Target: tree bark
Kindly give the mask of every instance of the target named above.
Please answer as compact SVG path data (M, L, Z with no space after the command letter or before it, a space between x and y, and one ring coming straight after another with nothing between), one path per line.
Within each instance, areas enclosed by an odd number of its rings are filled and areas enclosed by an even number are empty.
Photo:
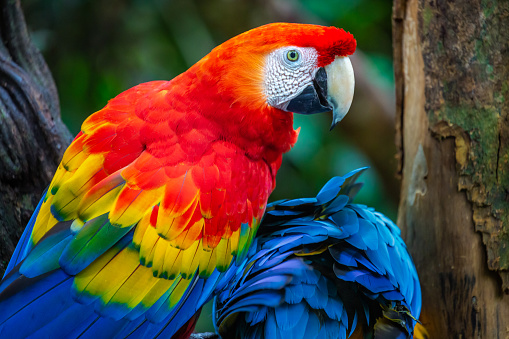
M398 221L420 275L423 294L422 322L429 331L432 338L507 338L509 334L509 252L509 88L509 2L480 0L469 1L421 0L394 0L393 20L394 57L396 86L396 123L402 185Z
M0 210L0 277L2 276L18 240L45 188L49 183L65 149L71 140L71 135L61 120L56 88L50 73L41 55L31 42L28 34L19 0L0 0Z

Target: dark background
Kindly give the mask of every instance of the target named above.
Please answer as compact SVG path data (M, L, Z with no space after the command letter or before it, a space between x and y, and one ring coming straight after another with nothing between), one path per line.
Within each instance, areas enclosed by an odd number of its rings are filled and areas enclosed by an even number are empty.
M168 80L182 72L210 51L213 47L238 34L262 24L280 21L314 23L340 27L354 34L358 43L358 50L352 58L356 75L356 92L351 111L333 131L329 132L331 116L295 116L295 127L302 126L298 142L292 151L286 155L278 177L278 184L270 200L314 196L328 179L362 166L372 167L361 177L365 185L358 196L357 202L369 205L395 219L400 186L394 175L396 165L394 139L394 86L392 64L391 23L392 1L368 0L180 0L174 1L152 0L112 0L106 1L64 0L27 0L22 2L28 26L35 43L42 52L53 74L60 95L62 118L74 135L78 132L81 124L87 116L103 107L110 98L139 83L154 80ZM211 310L207 307L203 312L197 331L213 330L205 318L210 318Z

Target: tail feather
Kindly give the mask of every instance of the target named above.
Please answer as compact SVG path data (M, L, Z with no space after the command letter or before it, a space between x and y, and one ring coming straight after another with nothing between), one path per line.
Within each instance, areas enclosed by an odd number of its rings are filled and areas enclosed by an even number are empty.
M56 338L54 337L69 338L76 337L80 334L87 328L97 319L98 315L90 308L74 302L68 309L61 313L42 327L36 330L33 334L34 337L43 338ZM75 319L83 319L78 324Z
M18 283L7 287L0 295L0 337L5 338L10 338L25 337L35 332L63 312L74 303L69 292L72 284L72 280L70 276L58 270L41 278L37 278L35 282L31 284L31 279L22 276L18 279ZM13 288L19 289L19 292L11 291Z

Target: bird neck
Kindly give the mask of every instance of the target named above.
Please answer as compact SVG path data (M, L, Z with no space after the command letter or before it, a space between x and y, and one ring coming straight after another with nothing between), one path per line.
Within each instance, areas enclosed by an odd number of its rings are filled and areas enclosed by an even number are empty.
M249 157L255 160L262 159L268 163L279 168L282 154L290 150L297 140L297 133L293 128L293 114L272 107L267 104L261 94L254 101L252 96L238 96L238 85L234 88L220 75L221 65L214 71L205 69L201 61L175 79L173 86L182 87L180 93L186 93L181 99L190 98L189 106L193 112L210 122L209 128L213 131L217 138L234 144L241 149Z

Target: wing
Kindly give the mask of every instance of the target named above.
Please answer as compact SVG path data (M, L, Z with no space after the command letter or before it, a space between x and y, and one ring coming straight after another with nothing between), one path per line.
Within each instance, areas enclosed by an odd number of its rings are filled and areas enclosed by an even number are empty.
M360 186L354 182L360 171L356 171L345 176L332 179L320 192L316 198L281 201L269 205L257 238L256 248L251 249L242 268L216 298L216 325L222 337L250 338L346 338L353 334L356 338L368 333L375 338L406 338L411 334L420 312L421 295L417 273L396 226L382 215L364 206L350 203L352 196Z
M110 101L106 107L89 117L82 126L82 131L67 149L40 207L26 248L33 248L5 278L0 287L1 328L7 333L16 327L8 322L24 311L39 312L44 308L41 298L27 292L25 297L11 303L18 292L32 289L41 295L69 292L67 308L80 312L74 304L89 305L90 319L98 315L118 321L144 319L152 323L169 322L176 309L187 309L187 315L178 315L186 322L207 300L219 277L231 264L234 258L242 259L255 233L264 210L267 198L274 185L271 170L265 162L250 159L234 145L219 137L211 123L185 111L171 91L169 82L151 82L134 87ZM24 328L27 335L37 330L47 317L43 316L38 324ZM135 325L126 321L122 328ZM191 298L196 304L189 307ZM213 283L206 283L208 277Z

